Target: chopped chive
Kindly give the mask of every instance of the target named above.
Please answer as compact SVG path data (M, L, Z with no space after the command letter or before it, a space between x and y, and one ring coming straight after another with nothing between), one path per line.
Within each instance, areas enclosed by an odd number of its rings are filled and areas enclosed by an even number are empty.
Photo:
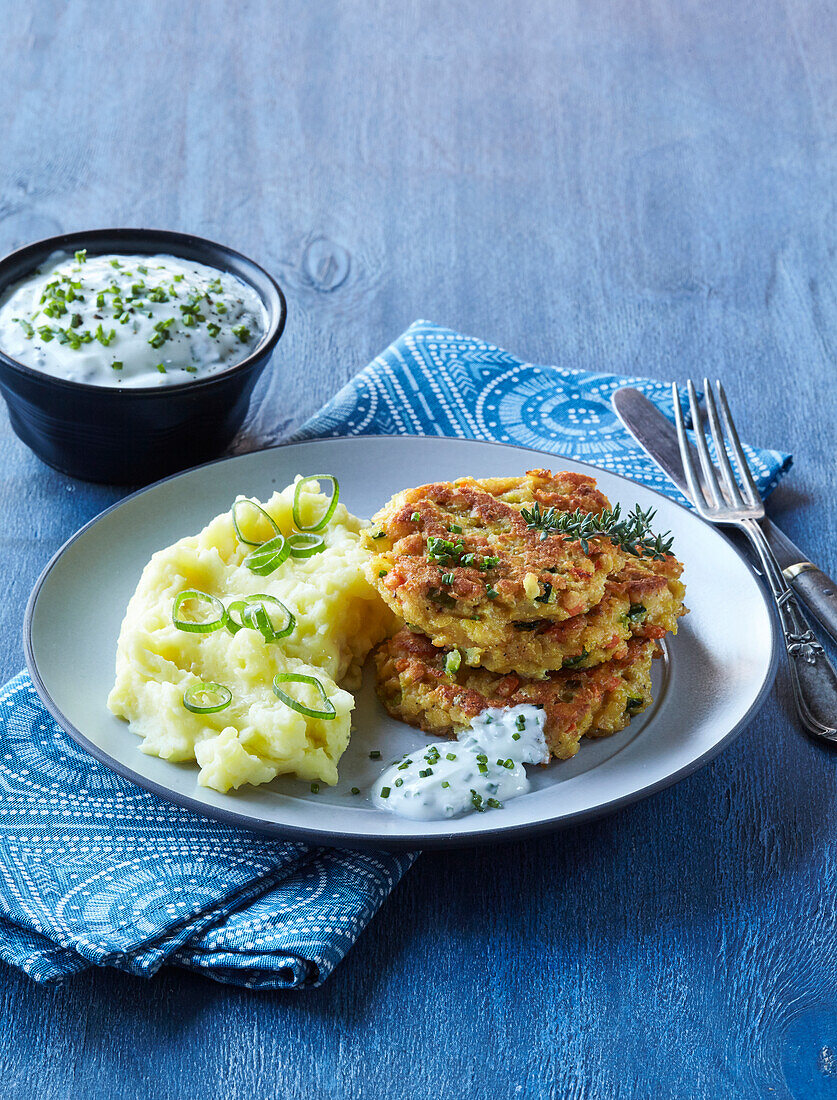
M357 795L360 793L360 789L356 787L352 787L351 790L351 794L353 795Z
M489 585L486 588L486 593L488 598L492 600L498 598L498 592L493 586Z
M395 780L394 785L397 788L402 786L403 784L403 779L399 777Z
M462 527L456 524L451 524L448 529L452 533L462 534Z
M391 792L391 787L383 787L380 792L381 798L385 799L388 798Z
M519 732L514 732L512 735L512 739L516 741L520 740L521 736Z
M447 781L443 781L441 784L442 788L446 789L450 787L450 783Z
M312 794L318 794L320 789L319 784L315 782L312 782L310 787Z
M369 753L369 758L373 760L377 760L381 759L381 752L378 750L374 750Z
M384 569L378 572L378 578L382 578L388 575L388 571Z
M249 329L243 324L232 327L233 334L238 338L240 342L245 343L250 342L251 336Z
M156 370L164 375L167 371L164 362L159 362L161 363L156 364Z
M116 337L116 332L113 328L106 334L101 323L100 322L95 332L96 339L104 346L108 346Z
M411 522L416 523L420 521L420 512L416 511L411 514Z
M434 773L431 768L427 768L418 772L418 776L421 778L425 778L430 776Z
M487 801L487 805L492 808L497 809L502 808L502 803L495 798L489 798Z
M123 362L114 360L112 364L112 369L117 370L123 370Z
M446 759L450 761L456 760L457 758L455 753L447 753L446 755Z
M87 250L83 249L75 252L75 259L77 263L86 263Z

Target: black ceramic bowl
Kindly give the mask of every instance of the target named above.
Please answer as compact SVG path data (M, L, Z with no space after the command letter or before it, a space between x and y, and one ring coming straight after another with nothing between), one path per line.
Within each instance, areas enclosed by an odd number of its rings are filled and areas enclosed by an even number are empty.
M189 234L145 229L103 229L58 235L26 246L0 260L0 297L54 252L87 249L89 253L171 254L231 273L252 286L262 299L268 320L262 340L246 359L221 373L176 385L122 389L95 386L56 378L21 364L0 351L0 390L5 398L14 432L46 463L69 475L96 482L136 485L152 481L183 468L205 462L226 449L243 423L255 383L267 364L284 329L287 302L274 279L256 263L227 247Z

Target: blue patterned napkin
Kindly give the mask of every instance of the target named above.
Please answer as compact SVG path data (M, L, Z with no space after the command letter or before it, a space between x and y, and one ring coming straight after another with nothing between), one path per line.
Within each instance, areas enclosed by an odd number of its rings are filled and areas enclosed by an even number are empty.
M0 879L0 957L42 982L59 980L98 963L147 977L165 962L196 970L218 980L260 988L308 987L325 981L415 858L413 854L349 853L278 841L231 828L162 801L111 773L79 749L47 715L26 675L20 674L0 692ZM345 387L295 437L359 434L428 434L501 441L583 459L677 496L667 481L630 438L611 410L610 394L630 381L671 416L671 395L666 384L524 363L495 346L419 321ZM761 490L768 493L791 462L786 454L749 448L748 455Z

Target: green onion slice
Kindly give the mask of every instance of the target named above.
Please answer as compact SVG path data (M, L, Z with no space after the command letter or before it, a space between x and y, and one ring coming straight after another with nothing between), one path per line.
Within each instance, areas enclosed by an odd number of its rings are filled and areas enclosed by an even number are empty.
M244 602L244 606L241 612L242 623L250 628L259 630L268 642L276 641L291 634L295 627L296 621L295 617L289 608L277 598L266 594L259 594L248 597ZM287 621L281 630L277 630L270 618L268 604L274 605L282 611L287 617Z
M332 701L328 698L321 682L314 677L295 673L278 673L273 679L273 691L280 700L293 710L303 715L319 719L330 720L336 718L336 710ZM284 683L297 683L310 685L317 689L327 709L321 710L310 708L299 702L286 693L280 686Z
M231 510L232 522L236 535L241 543L255 547L262 546L267 540L251 540L245 537L241 530L237 515L238 509L246 504L261 514L270 524L277 537L281 535L280 528L270 515L255 501L249 498L240 497L234 503Z
M183 696L183 706L192 713L201 714L213 713L223 710L230 705L232 698L232 693L229 688L222 684L211 682L199 682L186 689Z
M227 614L225 625L229 632L233 635L237 634L245 625L243 621L236 621L233 617L233 612L238 613L241 620L243 610L247 602L246 600L237 600L232 602L228 605L226 610Z
M245 558L244 565L252 572L260 576L266 576L274 572L288 557L292 549L290 540L279 534L274 538L260 545Z
M297 559L307 558L325 550L325 542L322 535L308 533L296 534L289 535L288 544L290 555Z
M223 627L226 622L227 614L221 601L208 593L198 590L187 590L180 593L175 599L172 612L172 620L175 627L185 632L196 633L211 633ZM201 603L209 604L216 614L216 618L204 621L181 618L180 614L183 604L191 600Z
M318 474L305 476L297 482L295 488L292 514L294 523L300 532L314 532L322 530L328 523L334 514L339 498L339 482L332 474ZM333 489L331 498L326 510L319 520L314 524L304 525L301 520L300 511L300 494L304 485L311 481L331 481Z

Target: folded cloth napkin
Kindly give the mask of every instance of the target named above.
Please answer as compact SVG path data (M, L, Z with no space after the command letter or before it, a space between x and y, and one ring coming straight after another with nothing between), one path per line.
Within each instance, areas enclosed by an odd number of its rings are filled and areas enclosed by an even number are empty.
M412 854L359 853L313 848L236 830L167 803L121 779L87 756L48 716L25 673L0 691L0 880L0 957L42 982L59 980L98 963L148 977L165 962L192 969L221 981L259 988L303 988L323 983L416 857ZM297 433L297 438L359 434L424 434L501 441L583 459L677 496L667 481L624 430L609 405L612 391L630 381L671 417L671 390L663 383L524 363L494 345L419 321L345 387ZM746 449L761 490L768 493L791 461L780 452Z

